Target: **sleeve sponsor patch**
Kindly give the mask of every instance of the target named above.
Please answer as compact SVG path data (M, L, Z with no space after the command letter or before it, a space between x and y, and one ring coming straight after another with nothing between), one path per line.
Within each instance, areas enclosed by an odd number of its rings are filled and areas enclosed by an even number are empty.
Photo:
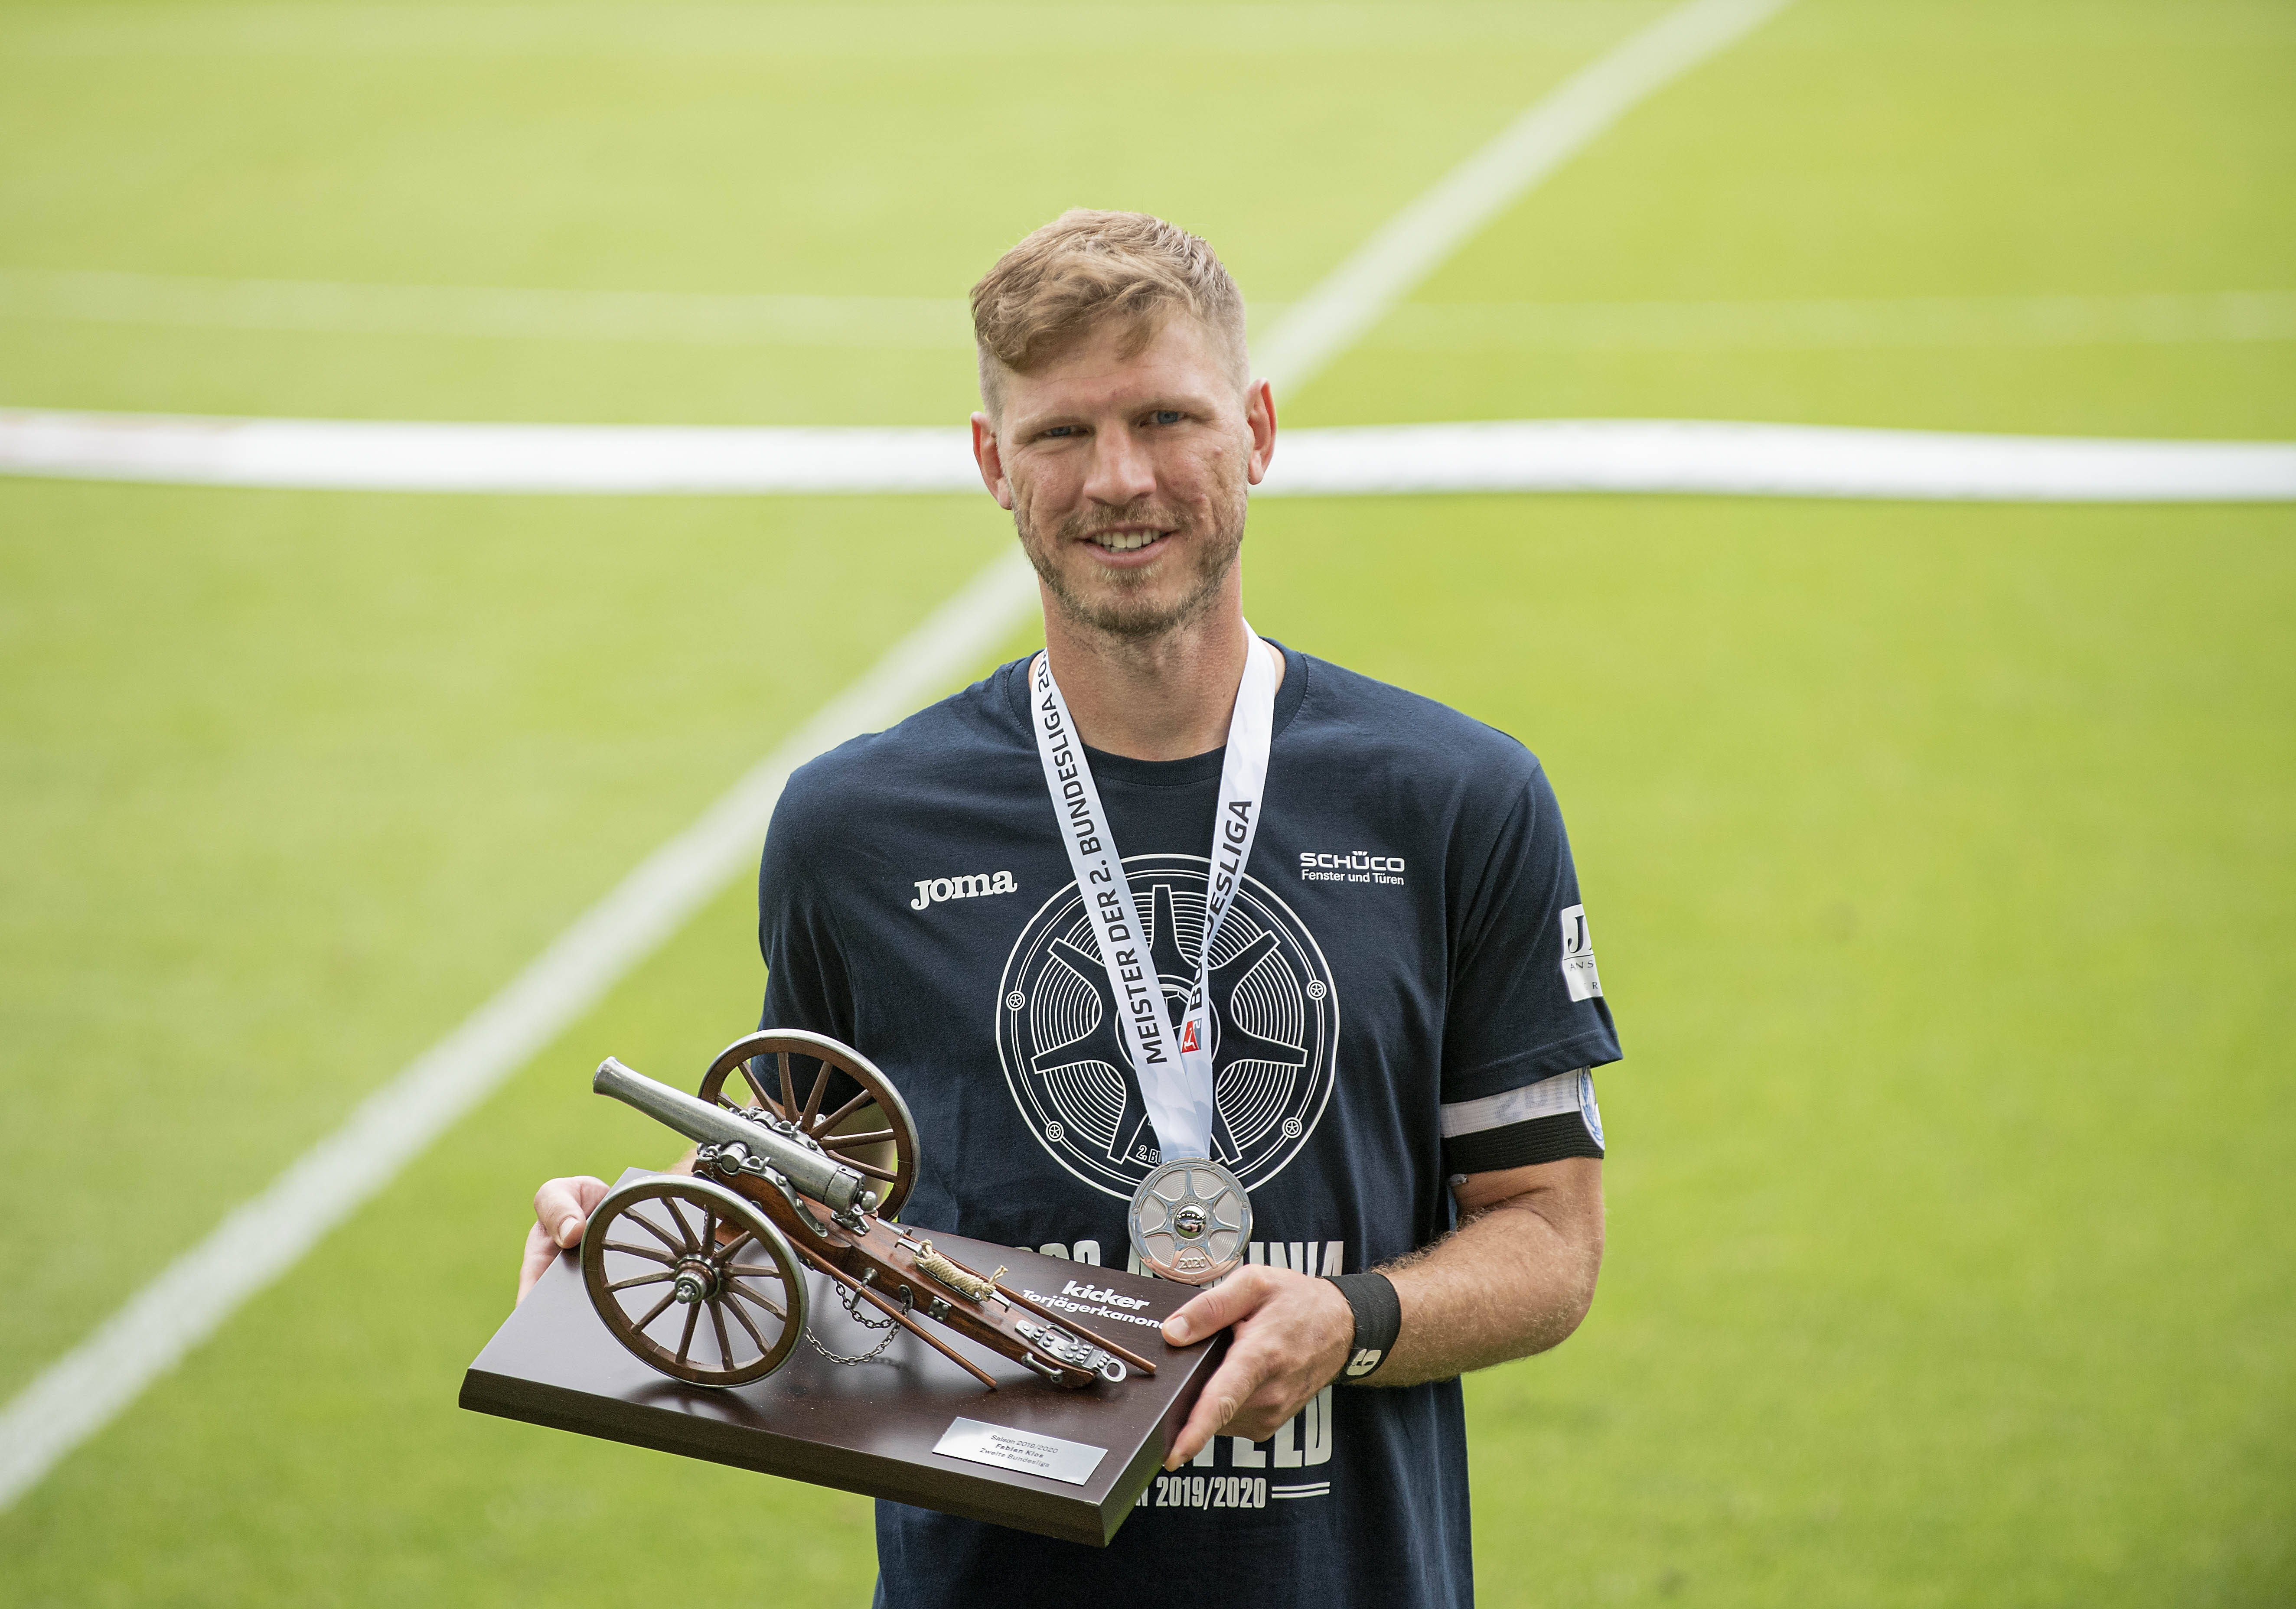
M1575 1002L1600 997L1603 993L1583 904L1574 904L1560 912L1562 944L1562 971L1570 1000Z

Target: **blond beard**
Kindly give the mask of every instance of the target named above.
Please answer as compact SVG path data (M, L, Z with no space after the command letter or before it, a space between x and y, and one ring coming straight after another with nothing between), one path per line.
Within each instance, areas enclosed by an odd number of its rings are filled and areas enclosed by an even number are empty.
M1209 541L1191 549L1195 569L1193 583L1177 600L1160 606L1148 593L1153 579L1145 572L1116 571L1103 575L1108 588L1099 597L1086 597L1073 588L1051 557L1059 546L1124 524L1145 524L1178 531L1185 529L1144 502L1088 517L1073 517L1062 522L1052 543L1042 541L1017 502L1014 510L1015 527L1025 553L1059 608L1072 622L1111 635L1136 640L1157 637L1200 618L1216 601L1240 554L1248 506L1241 487L1218 500L1225 507Z

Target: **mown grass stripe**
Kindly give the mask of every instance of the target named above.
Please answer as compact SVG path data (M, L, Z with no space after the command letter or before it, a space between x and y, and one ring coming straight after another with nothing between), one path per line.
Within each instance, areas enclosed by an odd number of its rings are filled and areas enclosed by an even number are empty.
M393 284L164 275L93 270L0 269L0 318L35 322L244 331L678 344L970 350L969 306L964 299Z
M433 285L166 275L101 270L0 269L0 321L357 336L841 349L972 350L969 308L964 298ZM1879 347L2160 345L2296 340L2296 290L2251 290L2101 295L1940 296L1702 300L1441 302L1398 305L1364 343L1388 351L1806 349ZM1282 318L1292 304L1255 301L1249 311L1255 328Z

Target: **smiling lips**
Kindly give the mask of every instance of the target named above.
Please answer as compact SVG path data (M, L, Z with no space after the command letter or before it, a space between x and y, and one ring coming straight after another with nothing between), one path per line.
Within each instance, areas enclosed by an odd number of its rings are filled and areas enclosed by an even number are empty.
M1134 551L1160 539L1167 533L1158 530L1136 530L1104 531L1093 533L1089 538L1104 551L1119 553Z

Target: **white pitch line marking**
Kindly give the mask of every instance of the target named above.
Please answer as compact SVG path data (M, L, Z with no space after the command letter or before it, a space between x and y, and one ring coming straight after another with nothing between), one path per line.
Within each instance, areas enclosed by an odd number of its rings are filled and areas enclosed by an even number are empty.
M1972 501L2160 502L2285 500L2296 495L2296 444L2035 437L1729 421L1551 420L1288 430L1259 496L1482 493L1615 493ZM965 432L948 429L709 428L404 423L0 412L0 474L222 486L378 492L589 494L857 494L972 493L979 485Z
M2296 444L2031 437L1726 421L1597 420L1507 421L1331 429L1287 432L1264 494L1332 495L1450 493L1599 493L1980 502L2259 502L2296 500Z
M372 421L0 411L0 473L184 484L361 491L570 494L948 493L980 489L966 430L948 428L684 427Z
M1693 0L1673 10L1578 72L1515 119L1505 131L1381 228L1364 247L1293 307L1255 355L1265 374L1293 388L1306 381L1501 211L1574 156L1643 100L1745 35L1784 7L1788 0Z
M1035 598L1031 574L1016 556L998 559L884 657L873 671L786 741L695 824L646 861L464 1025L370 1096L351 1118L178 1258L74 1349L41 1373L0 1412L0 1511L222 1325L240 1303L279 1277L459 1116L482 1099L656 945L752 852L787 773L819 747L907 710L1008 632ZM1776 9L1783 0L1689 0L1578 73L1437 185L1436 192L1472 196L1483 219L1533 185L1638 99L1686 69L1683 29L1710 54ZM1300 384L1440 259L1440 253L1399 254L1392 224L1347 261L1274 332L1260 371L1284 388ZM1557 100L1580 108L1562 121L1578 132L1541 161L1501 164L1514 190L1499 194L1490 158ZM1459 200L1444 215L1446 252L1466 237ZM1654 37L1669 70L1650 70ZM1622 82L1606 65L1623 60L1634 67ZM1313 327L1290 329L1301 314L1314 314Z

